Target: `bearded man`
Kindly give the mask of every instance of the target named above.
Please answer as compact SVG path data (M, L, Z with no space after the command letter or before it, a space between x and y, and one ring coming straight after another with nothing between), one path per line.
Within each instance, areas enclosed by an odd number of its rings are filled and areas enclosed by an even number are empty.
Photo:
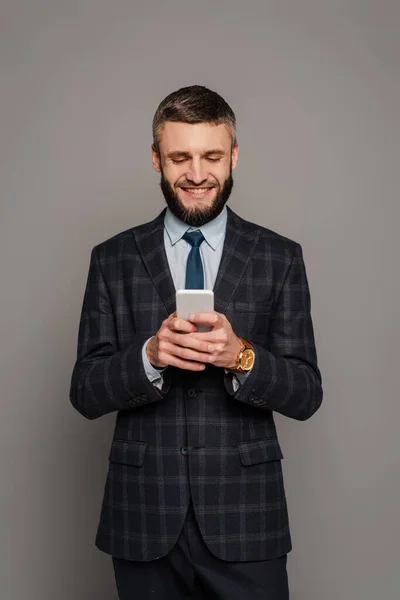
M312 417L322 402L321 374L318 369L310 307L310 293L300 244L242 218L226 206L233 186L232 172L238 163L235 113L220 95L202 86L190 86L174 92L162 101L154 115L152 157L154 169L161 174L161 188L168 206L151 222L131 228L93 247L79 328L77 360L72 375L70 398L74 407L89 420L116 411L116 425L109 456L109 466L96 541L97 548L111 555L120 599L181 600L190 598L222 600L288 600L287 553L292 549L281 464L282 454L274 422L274 412L302 421ZM187 321L176 317L175 290L194 287L214 290L215 312L191 315ZM207 325L209 331L198 331L198 325Z

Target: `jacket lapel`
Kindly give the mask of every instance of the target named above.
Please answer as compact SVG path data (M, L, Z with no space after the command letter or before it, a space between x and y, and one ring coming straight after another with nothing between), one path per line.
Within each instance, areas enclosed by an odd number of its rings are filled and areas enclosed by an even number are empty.
M234 294L241 280L252 257L255 247L260 235L260 230L256 225L244 220L237 215L228 207L228 215L226 232L223 251L220 266L214 288L214 294L215 310L221 313L225 313L226 309Z
M156 219L132 230L140 254L144 265L160 296L169 314L176 310L175 289L169 266L164 244L164 218L166 210L165 208Z
M222 256L214 288L215 311L224 313L236 290L242 278L251 259L260 234L259 228L255 225L242 219L227 206L228 214L227 225ZM169 314L176 310L175 289L169 266L164 244L164 218L166 209L164 209L156 219L132 230L140 254L144 265L160 296Z

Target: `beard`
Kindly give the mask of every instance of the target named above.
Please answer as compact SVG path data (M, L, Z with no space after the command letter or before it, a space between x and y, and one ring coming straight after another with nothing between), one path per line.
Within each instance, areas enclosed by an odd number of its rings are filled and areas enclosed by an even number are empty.
M233 187L232 168L229 175L221 187L219 184L215 186L217 193L210 206L202 208L195 207L191 208L184 205L177 195L169 182L165 179L163 171L161 169L161 177L160 186L168 207L175 216L192 227L200 227L204 225L217 217L221 212L229 198Z

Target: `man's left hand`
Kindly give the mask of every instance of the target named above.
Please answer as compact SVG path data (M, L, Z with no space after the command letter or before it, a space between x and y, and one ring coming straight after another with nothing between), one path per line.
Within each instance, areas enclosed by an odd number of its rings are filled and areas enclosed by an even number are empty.
M196 325L207 325L212 327L211 331L207 332L199 332L189 333L190 336L199 340L208 342L215 347L208 361L216 366L229 369L235 366L237 356L243 345L234 332L230 323L226 317L222 314L217 312L211 313L198 313L190 315L188 320Z

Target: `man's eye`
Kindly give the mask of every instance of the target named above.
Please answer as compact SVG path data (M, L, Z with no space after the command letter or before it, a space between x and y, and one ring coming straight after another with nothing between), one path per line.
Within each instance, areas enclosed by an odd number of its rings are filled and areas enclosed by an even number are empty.
M173 163L175 164L179 164L184 162L188 159L184 159L185 158L181 159L173 159Z
M220 157L216 158L208 157L207 160L211 162L218 162L222 159Z

